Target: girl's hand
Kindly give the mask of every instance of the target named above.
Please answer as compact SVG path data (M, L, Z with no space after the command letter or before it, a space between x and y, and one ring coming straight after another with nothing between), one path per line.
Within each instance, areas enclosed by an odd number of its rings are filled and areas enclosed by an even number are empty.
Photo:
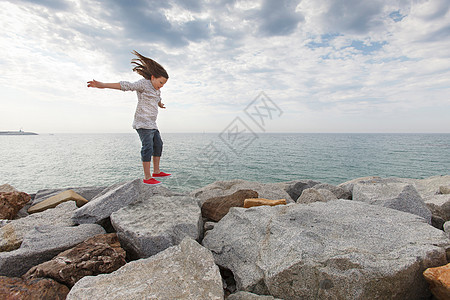
M161 108L165 109L166 108L164 104L160 101L159 103L158 101L158 106Z
M105 83L94 80L86 82L88 83L87 87L91 87L103 89L106 88L111 89L115 89L120 90L121 88L121 87L120 83Z
M88 84L87 87L102 88L104 88L102 82L97 81L93 79L92 81L88 81L87 84Z

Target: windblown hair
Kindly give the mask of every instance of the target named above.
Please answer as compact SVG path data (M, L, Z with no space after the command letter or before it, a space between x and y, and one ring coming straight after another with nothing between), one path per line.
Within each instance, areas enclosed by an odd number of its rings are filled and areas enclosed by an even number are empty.
M136 51L133 51L133 54L137 56L139 58L132 59L132 64L133 64L137 65L132 70L136 72L145 78L149 80L150 80L152 75L156 78L163 77L167 79L169 78L169 77L166 71L160 64L153 60L142 55Z

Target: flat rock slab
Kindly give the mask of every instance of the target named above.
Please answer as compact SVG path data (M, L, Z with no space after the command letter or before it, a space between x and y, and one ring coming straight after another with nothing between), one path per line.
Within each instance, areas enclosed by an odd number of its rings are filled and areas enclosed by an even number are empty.
M430 291L421 273L428 267L438 266L446 263L446 250L449 246L449 241L443 232L427 224L422 218L415 215L391 209L350 200L335 200L328 202L317 202L310 204L291 204L271 207L263 206L246 209L240 208L232 208L229 213L208 232L203 240L203 245L212 251L217 264L233 272L238 289L261 294L267 294L284 299L418 299L430 297Z
M111 274L105 274L92 277L85 277L76 283L67 296L67 300L90 299L126 299L130 300L153 299L174 299L223 300L222 280L219 271L210 252L192 239L186 238L177 246L172 247L152 257L131 262Z
M36 227L26 235L20 248L13 251L0 253L0 276L18 277L23 275L32 267L49 260L61 252L73 247L78 244L91 237L100 234L104 234L105 230L99 225L95 224L85 224L74 227L42 226Z
M202 222L201 211L196 199L188 196L174 196L170 197L160 196L153 196L134 203L125 208L119 210L111 215L111 223L117 232L120 241L123 247L135 258L143 258L148 257L164 250L169 247L179 244L186 236L198 240L202 232Z
M282 205L286 205L286 199L279 199L275 200L260 198L255 198L253 199L245 199L244 202L244 208L248 208L257 206L261 206L265 205L269 206Z
M62 227L74 225L71 219L72 212L77 208L75 202L71 201L62 203L56 207L40 213L36 213L16 220L13 220L4 226L0 228L0 251L11 251L19 248L23 240L24 236L36 226L49 225L62 226Z
M44 211L48 209L53 208L64 202L71 201L75 201L77 207L81 207L89 201L83 197L72 190L67 190L48 198L32 206L28 209L28 213L32 214L35 213Z
M72 190L83 197L84 198L89 201L106 189L107 187L90 186L88 187L73 187L53 189L47 189L39 190L36 194L33 200L33 205L35 205L49 198L67 190Z
M222 181L217 181L211 184L191 192L191 196L198 198L201 204L208 199L216 197L219 197L233 194L239 190L252 190L257 192L259 197L269 199L286 199L289 204L294 202L290 195L286 191L288 185L275 184L265 184L257 182L251 182L243 180L237 179L238 180Z

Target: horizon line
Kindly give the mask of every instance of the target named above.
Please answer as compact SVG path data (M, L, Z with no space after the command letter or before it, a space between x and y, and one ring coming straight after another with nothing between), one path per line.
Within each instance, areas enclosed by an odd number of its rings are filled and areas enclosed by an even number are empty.
M257 134L255 135L264 134L450 134L450 132L291 132L287 131L285 132L281 131L277 132L241 132L235 134ZM68 134L127 134L136 133L133 131L129 131L125 132L40 132L42 133L36 132L32 132L40 135ZM212 131L208 132L204 131L200 131L178 132L170 131L168 132L161 132L161 134L220 134L225 131ZM0 131L1 133L6 131ZM31 132L30 130L25 132Z

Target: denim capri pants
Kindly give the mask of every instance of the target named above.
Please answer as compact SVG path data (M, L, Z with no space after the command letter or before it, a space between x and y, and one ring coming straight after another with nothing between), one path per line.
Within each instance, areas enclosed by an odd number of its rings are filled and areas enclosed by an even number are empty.
M163 143L158 129L148 129L140 128L136 129L139 135L142 144L141 153L141 158L143 162L150 162L152 156L161 156L162 153Z

